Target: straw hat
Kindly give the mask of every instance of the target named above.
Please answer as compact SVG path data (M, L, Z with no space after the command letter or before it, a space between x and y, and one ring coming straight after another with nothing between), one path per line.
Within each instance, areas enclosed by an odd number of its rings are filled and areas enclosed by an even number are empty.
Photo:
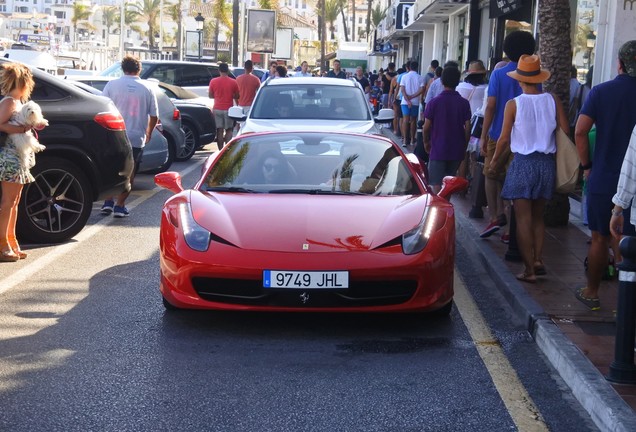
M541 64L539 56L535 55L522 55L518 62L516 71L507 72L507 75L516 80L522 82L534 84L542 83L550 77L550 72L546 70L541 69Z
M479 60L470 62L468 69L465 74L467 76L473 74L484 74L488 73L482 61Z

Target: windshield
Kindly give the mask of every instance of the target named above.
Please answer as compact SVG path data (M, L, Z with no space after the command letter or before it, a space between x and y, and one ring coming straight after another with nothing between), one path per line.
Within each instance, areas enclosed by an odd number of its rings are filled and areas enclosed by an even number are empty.
M259 92L250 112L250 119L307 119L318 120L322 119L360 121L367 121L372 120L368 105L360 88L338 85L286 84L284 85L273 85L262 87Z
M204 191L255 193L330 194L363 195L418 195L422 193L405 160L393 145L385 141L371 137L336 134L320 134L277 133L257 136L248 135L232 144L226 151L217 158L201 186Z

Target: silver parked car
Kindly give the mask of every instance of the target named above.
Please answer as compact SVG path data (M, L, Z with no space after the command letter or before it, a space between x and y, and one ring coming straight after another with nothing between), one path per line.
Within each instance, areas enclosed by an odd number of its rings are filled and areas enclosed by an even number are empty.
M247 133L269 131L309 131L332 132L339 131L369 134L382 134L377 124L390 122L393 118L393 110L383 110L374 118L365 94L359 84L353 80L311 77L300 77L292 79L268 79L259 89L248 115L244 114L241 108L236 106L229 109L228 114L233 120L241 122L240 135Z

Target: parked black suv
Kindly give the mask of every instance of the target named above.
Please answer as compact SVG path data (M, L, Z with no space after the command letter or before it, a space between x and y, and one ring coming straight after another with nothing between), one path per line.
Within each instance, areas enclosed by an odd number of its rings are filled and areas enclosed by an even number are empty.
M31 68L35 79L35 87L30 98L41 106L44 116L49 122L49 126L38 132L40 141L47 149L36 155L36 166L30 170L36 181L24 186L18 212L17 233L20 240L38 243L58 243L75 236L85 225L90 215L94 201L120 192L129 186L129 176L133 168L131 147L126 136L123 119L114 105L108 98L92 95L36 68ZM0 62L9 61L1 58Z

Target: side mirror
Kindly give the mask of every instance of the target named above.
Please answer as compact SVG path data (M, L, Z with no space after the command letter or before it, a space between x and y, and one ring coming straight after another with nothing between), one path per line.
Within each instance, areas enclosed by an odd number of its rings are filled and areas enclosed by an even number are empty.
M228 113L228 117L229 117L233 120L240 122L244 122L245 121L247 117L244 113L242 108L237 106L233 106L229 108Z
M181 182L181 175L177 172L166 172L155 175L154 181L156 185L169 190L175 193L181 193L184 189Z
M388 109L384 108L380 110L378 114L374 119L376 123L389 123L393 121L394 115L394 113L392 109Z
M443 178L442 184L442 188L437 195L447 200L454 194L465 190L468 188L469 182L465 178L459 177L447 176Z

